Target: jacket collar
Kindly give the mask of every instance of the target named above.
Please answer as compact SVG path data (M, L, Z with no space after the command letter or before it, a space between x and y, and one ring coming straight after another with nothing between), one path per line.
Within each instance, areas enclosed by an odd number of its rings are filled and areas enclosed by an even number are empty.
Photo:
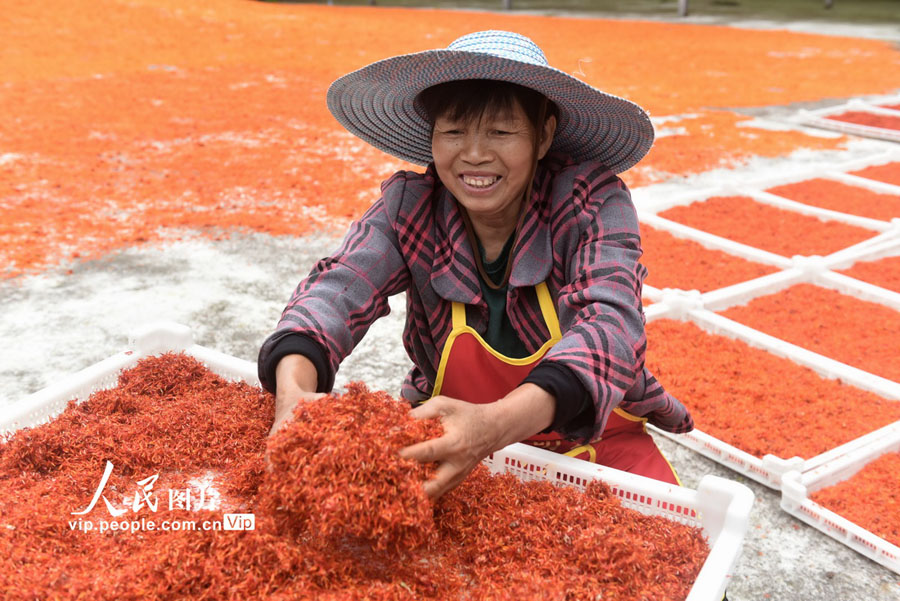
M470 304L484 304L474 253L467 236L459 205L454 197L440 182L432 163L427 170L434 177L435 253L431 276L432 286L437 294L445 300ZM534 286L548 278L553 264L549 221L552 172L541 163L538 167L532 192L519 236L511 255L513 266L509 281L510 287Z

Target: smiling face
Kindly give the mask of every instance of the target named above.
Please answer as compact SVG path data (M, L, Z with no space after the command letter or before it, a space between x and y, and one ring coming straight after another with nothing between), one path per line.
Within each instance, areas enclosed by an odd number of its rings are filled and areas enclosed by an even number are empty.
M437 172L442 182L465 209L475 225L487 225L493 229L514 229L522 200L531 175L534 159L536 133L520 103L514 100L508 110L485 110L480 116L455 118L449 112L435 118L432 140L432 153ZM556 121L552 115L545 124L543 138L537 149L538 159L543 158L551 144Z

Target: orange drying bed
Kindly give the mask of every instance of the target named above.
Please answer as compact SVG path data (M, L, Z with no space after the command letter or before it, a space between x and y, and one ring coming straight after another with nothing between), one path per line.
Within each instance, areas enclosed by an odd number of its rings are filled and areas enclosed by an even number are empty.
M554 66L671 120L648 157L622 177L633 187L742 164L754 157L782 157L801 149L843 150L847 137L825 138L796 131L771 131L754 126L752 117L707 107L771 106L891 92L900 73L900 54L891 42L694 24L528 15L518 13L311 5L227 0L46 0L4 3L0 37L11 50L0 61L0 138L4 139L0 159L0 278L39 272L73 259L98 258L121 249L200 234L216 237L243 230L278 236L341 232L379 196L379 182L404 165L346 133L325 108L325 90L336 77L388 56L445 46L462 34L490 28L516 30L538 41ZM696 53L696 40L702 37L707 52ZM832 74L825 79L804 76L816 72Z
M691 323L660 319L647 324L648 345L647 365L669 392L684 402L693 414L697 428L733 446L759 457L769 453L785 458L799 456L808 459L900 419L900 402L884 399L874 394L820 376L811 370L740 341L708 333Z
M900 383L900 355L897 351L900 328L900 313L884 305L865 301L831 290L808 284L799 284L774 294L757 298L746 305L732 308L722 312L724 316L786 341L847 364Z
M900 471L900 453L885 454L870 463L850 478L832 486L817 491L811 495L812 500L867 530L895 545L900 546L900 480L897 475Z
M900 256L895 257L889 257L875 261L861 262L854 265L850 268L842 271L845 275L900 293Z
M874 219L889 221L894 217L900 216L900 195L882 194L860 187L847 185L836 181L824 179L813 179L768 189L770 193L789 199L813 206Z
M851 174L896 185L900 185L900 162L887 163L887 164L870 167L851 173Z
M659 288L678 288L686 290L694 289L704 292L732 285L777 271L776 267L756 263L717 250L709 249L694 241L675 237L671 234L642 224L641 229L642 245L644 252L642 263L648 268L649 274L644 283Z
M896 130L900 130L900 117L889 115L880 114L863 111L850 111L837 115L831 115L827 117L828 119L873 127Z
M815 217L796 213L756 202L749 197L733 196L711 198L705 201L672 208L660 213L662 217L739 242L788 257L795 255L827 255L874 236L877 232L833 221L823 221Z

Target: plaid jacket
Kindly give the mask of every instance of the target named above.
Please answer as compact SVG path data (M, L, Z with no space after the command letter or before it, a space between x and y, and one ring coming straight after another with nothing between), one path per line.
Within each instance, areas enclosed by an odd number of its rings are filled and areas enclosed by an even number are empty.
M666 391L644 367L646 342L640 289L647 270L639 262L641 251L637 216L624 182L598 163L572 164L552 156L539 164L524 222L513 253L507 305L509 318L529 352L535 352L550 337L533 286L545 280L556 302L563 338L541 360L562 363L577 376L594 401L596 419L593 430L569 433L577 439L597 439L604 428L608 415L617 406L670 432L688 432L694 425L686 408ZM432 164L425 173L399 172L382 184L382 196L350 229L337 253L319 261L295 291L276 329L261 348L260 362L282 337L293 332L311 337L323 348L334 373L376 319L389 313L388 297L405 291L407 311L403 342L414 366L403 383L402 397L415 401L431 396L442 349L451 329L451 300L476 306L468 322L478 333L486 330L488 310L482 295L473 253L454 197L442 186Z

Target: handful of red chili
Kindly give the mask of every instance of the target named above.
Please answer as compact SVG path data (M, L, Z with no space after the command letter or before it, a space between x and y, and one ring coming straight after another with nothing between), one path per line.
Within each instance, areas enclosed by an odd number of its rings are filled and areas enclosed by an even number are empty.
M432 505L420 489L431 468L397 458L396 449L441 433L439 423L411 420L404 404L355 384L346 395L328 397L297 409L295 421L267 440L275 409L271 396L246 384L225 381L188 356L170 354L146 359L120 375L118 386L75 404L48 424L18 432L0 447L0 589L23 599L270 599L595 599L685 599L709 551L700 530L626 509L602 482L591 483L585 492L544 482L522 482L510 475L492 476L480 467L462 485ZM255 528L237 531L203 528L230 513L255 514ZM120 520L141 526L100 532L84 524ZM148 528L165 521L181 523L181 528ZM214 483L206 490L197 483L205 479ZM101 483L107 460L113 467Z

